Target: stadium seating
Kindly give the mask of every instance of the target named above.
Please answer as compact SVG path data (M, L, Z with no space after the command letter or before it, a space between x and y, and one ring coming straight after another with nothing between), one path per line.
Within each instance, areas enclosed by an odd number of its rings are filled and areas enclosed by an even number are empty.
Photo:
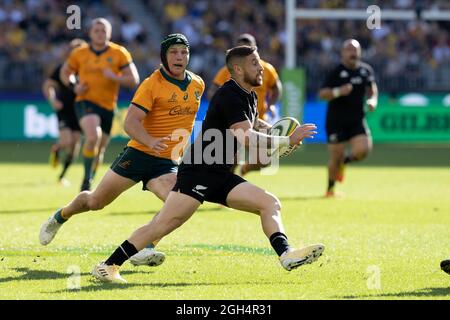
M131 51L142 77L159 65L159 40L164 34L182 31L187 35L192 45L190 68L203 77L208 85L216 72L224 62L224 51L232 45L238 34L251 31L257 39L261 56L278 68L282 67L284 62L284 44L286 40L283 1L276 0L220 1L188 0L136 0L134 9L118 0L108 1L77 1L81 8L83 26L93 17L104 16L110 19L113 25L113 40L126 45ZM450 86L450 40L448 23L418 21L400 22L382 21L382 29L372 31L364 27L365 21L330 21L310 20L297 22L297 64L306 67L309 93L315 93L326 71L339 60L339 47L343 39L353 37L358 39L363 47L364 59L374 66L381 90L393 93L407 91L422 90L441 91ZM70 1L13 1L0 0L0 73L0 87L7 89L39 90L42 77L60 58L59 44L78 36L85 36L83 30L70 30L65 27L66 9ZM379 3L383 8L402 9L415 9L414 1L402 0L378 1L333 1L309 0L300 2L306 8L333 8L364 9L370 4ZM420 1L427 8L450 9L447 1Z

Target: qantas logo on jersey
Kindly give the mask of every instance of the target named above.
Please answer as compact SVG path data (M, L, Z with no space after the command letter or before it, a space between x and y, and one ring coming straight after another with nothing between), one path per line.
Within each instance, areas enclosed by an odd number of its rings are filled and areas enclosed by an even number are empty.
M170 99L169 98L168 102L175 103L177 102L176 96L177 97L176 93L172 93L172 95Z
M192 108L188 107L183 108L182 106L178 105L170 109L169 114L169 115L174 116L180 116L195 115L196 113L196 111L190 109Z

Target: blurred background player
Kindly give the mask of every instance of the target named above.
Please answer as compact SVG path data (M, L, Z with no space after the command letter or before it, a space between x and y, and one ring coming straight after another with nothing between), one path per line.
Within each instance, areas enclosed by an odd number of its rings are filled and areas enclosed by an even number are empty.
M103 18L97 18L92 21L89 32L90 43L72 51L68 59L64 64L61 70L61 78L65 84L73 86L76 94L76 100L75 107L81 128L85 137L83 149L84 167L84 175L81 190L90 190L91 183L97 167L102 161L105 150L109 142L112 123L116 106L119 89L121 85L133 89L139 82L138 72L127 49L110 41L112 31L112 27L109 21ZM74 83L74 74L78 74L78 80Z
M68 185L68 181L64 177L69 167L78 153L81 135L81 129L76 116L74 106L76 94L60 80L60 71L63 64L59 64L53 71L49 77L45 79L42 90L45 97L56 114L58 119L59 139L57 143L52 146L50 156L50 163L55 168L59 162L61 150L65 152L65 158L63 163L63 167L58 179L63 185ZM87 43L81 39L73 39L63 50L64 61L72 50Z
M52 241L59 229L68 219L74 215L92 210L99 210L111 203L122 193L136 184L142 181L144 190L149 190L164 202L176 181L177 164L181 155L179 151L183 150L193 129L195 118L205 86L203 80L198 76L186 69L189 62L189 43L185 36L180 34L171 34L164 39L161 44L161 56L162 66L145 79L137 90L130 104L124 126L127 133L131 138L123 152L116 159L93 192L83 191L75 199L52 215L42 226L39 238L42 245L47 245ZM136 265L160 265L164 260L164 253L153 250L153 243L129 260ZM184 130L185 137L175 136L178 130Z
M275 118L276 110L275 104L281 96L282 92L282 84L275 68L269 63L261 59L261 64L263 67L263 84L260 86L253 89L257 96L257 106L259 118L265 121L269 119L268 113L270 113L272 118ZM220 87L232 77L226 66L223 66L217 73L214 78L213 83L208 91L208 98L210 100L219 87ZM244 45L253 46L257 46L255 38L251 34L245 33L238 36L236 44L238 46ZM244 163L240 169L240 174L244 175L250 171L259 170L264 166L260 164L254 164ZM235 166L231 169L234 170Z
M364 159L372 149L372 138L365 118L364 103L366 103L369 111L373 112L377 107L378 91L372 67L365 63L361 62L361 47L358 41L350 39L344 42L341 51L341 63L329 73L319 93L320 98L328 101L328 106L326 118L326 127L328 146L330 157L328 165L328 185L326 196L330 197L335 196L335 181L343 182L344 169L346 164ZM345 153L345 142L350 144L351 149L349 153Z

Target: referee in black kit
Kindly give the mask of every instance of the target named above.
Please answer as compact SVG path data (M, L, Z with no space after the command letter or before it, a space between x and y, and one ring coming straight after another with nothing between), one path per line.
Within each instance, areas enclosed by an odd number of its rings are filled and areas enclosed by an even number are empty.
M187 151L179 168L176 184L166 200L163 207L150 223L139 228L125 241L121 244L105 262L100 263L94 267L93 275L102 281L123 283L127 282L119 275L119 267L130 257L154 240L162 238L186 222L204 201L219 203L229 207L259 215L263 231L277 254L282 267L289 271L302 265L316 261L325 249L323 244L310 245L299 249L290 248L281 217L281 205L277 197L229 171L234 162L238 142L247 146L265 148L275 145L299 145L304 138L314 136L316 127L312 124L305 124L297 128L289 137L271 136L257 131L261 126L256 107L257 100L252 88L262 84L263 69L255 46L238 46L227 51L226 62L232 78L216 91L212 99L202 126L202 131ZM217 143L217 138L224 143L216 146L214 155L208 153L212 143ZM230 134L233 145L230 151L225 144ZM209 134L214 134L215 140L207 138ZM240 131L242 136L228 129Z
M326 127L328 146L330 157L328 165L328 185L326 196L331 198L336 195L334 190L336 181L342 182L344 177L344 169L346 164L364 159L372 149L372 138L365 119L364 103L367 104L368 111L372 112L376 109L378 101L378 91L372 67L361 61L361 47L358 41L354 39L348 39L343 44L341 51L341 63L329 73L319 93L320 98L328 101L328 107L326 119ZM349 153L345 152L345 142L350 143L351 149Z

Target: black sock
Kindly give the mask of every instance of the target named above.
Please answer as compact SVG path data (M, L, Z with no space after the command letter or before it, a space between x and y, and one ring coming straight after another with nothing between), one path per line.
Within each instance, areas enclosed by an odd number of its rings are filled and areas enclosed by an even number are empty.
M59 177L61 179L63 178L68 168L71 164L73 160L73 156L69 154L66 157L64 164L63 169Z
M106 265L116 265L120 266L127 260L132 256L138 252L134 245L129 242L126 239L114 252L105 262Z
M278 256L280 256L286 251L290 248L286 235L280 232L275 232L275 233L271 235L269 239L272 246L276 252Z
M335 184L335 180L328 180L328 189L326 190L333 190Z
M347 164L352 162L356 160L355 159L353 155L349 154L348 156L347 154L344 158L344 164Z

